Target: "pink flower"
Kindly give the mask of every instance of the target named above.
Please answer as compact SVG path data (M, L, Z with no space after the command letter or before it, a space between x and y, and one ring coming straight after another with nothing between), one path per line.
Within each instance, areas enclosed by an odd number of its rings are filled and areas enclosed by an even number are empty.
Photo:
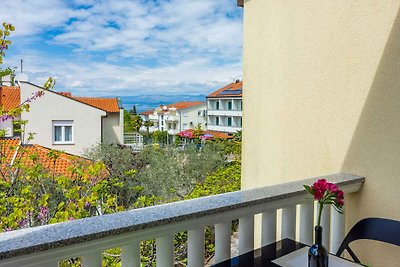
M324 196L325 192L328 190L329 186L330 182L329 184L325 179L319 179L318 181L313 184L311 188L312 188L313 193L314 197L314 199L319 200L321 200Z
M343 191L338 188L335 184L327 182L325 179L320 179L315 182L310 186L304 185L304 187L308 193L312 194L315 200L317 200L319 204L318 223L317 225L319 226L321 221L322 210L324 205L332 205L339 213L343 213L344 199L344 195Z
M339 189L338 188L336 185L337 184L329 183L329 188L328 188L330 193L337 193Z
M336 201L335 199L336 203L340 206L343 206L344 204L344 192L342 190L338 190L336 196Z

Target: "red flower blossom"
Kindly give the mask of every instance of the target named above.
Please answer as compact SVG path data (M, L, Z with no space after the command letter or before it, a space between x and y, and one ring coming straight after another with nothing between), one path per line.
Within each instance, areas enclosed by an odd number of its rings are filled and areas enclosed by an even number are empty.
M323 206L327 204L328 205L332 205L339 213L343 213L344 195L343 191L338 188L335 184L327 182L325 179L319 179L318 181L314 182L312 186L303 185L306 191L313 195L314 199L318 201L319 205L318 226L320 225Z

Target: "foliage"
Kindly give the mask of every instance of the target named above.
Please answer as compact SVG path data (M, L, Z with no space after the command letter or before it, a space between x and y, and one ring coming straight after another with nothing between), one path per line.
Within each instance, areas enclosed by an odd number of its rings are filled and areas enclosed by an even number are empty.
M241 166L240 162L234 162L229 165L219 168L218 170L211 174L201 183L197 183L193 191L184 198L186 199L190 199L219 194L236 191L240 190Z
M9 46L11 43L11 41L7 39L9 36L11 32L15 30L15 27L11 24L4 22L2 24L3 29L0 29L0 64L4 63L3 62L3 57L5 56L5 52L9 47Z
M130 114L133 115L137 115L136 106L134 105L130 111Z
M53 223L82 218L99 214L110 213L121 210L116 203L116 195L107 192L112 181L98 179L102 176L103 165L100 163L90 164L86 161L75 159L75 164L70 168L71 176L67 176L54 173L54 168L47 168L41 163L42 161L37 153L28 154L33 164L21 158L14 165L18 170L19 174L15 180L9 179L0 179L0 230L5 231ZM50 152L46 156L55 165L57 161L57 153ZM29 151L22 151L23 155ZM21 147L20 150L25 150L25 147Z
M143 119L138 115L136 114L132 114L132 110L131 112L124 110L124 132L126 133L135 132L139 132L140 129L143 123Z
M109 174L109 179L113 181L112 186L108 187L109 192L118 195L117 204L124 207L125 209L130 208L140 195L140 193L143 189L140 184L137 178L137 170L142 170L147 165L143 158L138 154L132 153L132 151L129 147L125 147L114 144L99 144L86 152L86 156L95 161L103 162Z
M138 115L132 115L131 117L133 129L135 132L139 132L140 129L143 123L143 119Z
M168 132L166 131L159 131L157 130L152 133L153 142L161 144L167 144L168 138Z
M148 147L142 152L142 156L146 159L148 166L144 169L140 171L138 177L142 184L145 193L149 195L161 196L167 200L175 198L181 199L190 192L194 188L195 184L204 180L206 176L212 173L224 164L224 160L223 156L214 145L210 144L199 151L195 145L188 146L185 150L181 151L172 146L167 146L162 149L152 146Z
M134 131L132 119L131 121L131 115L128 111L124 110L124 133L129 133Z

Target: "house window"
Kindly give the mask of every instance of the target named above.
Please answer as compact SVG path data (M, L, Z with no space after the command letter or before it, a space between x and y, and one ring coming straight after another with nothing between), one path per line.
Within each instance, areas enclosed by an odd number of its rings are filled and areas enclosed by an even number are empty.
M203 116L203 111L202 110L198 110L198 116L201 116L199 117Z
M54 121L52 122L53 126L53 143L56 144L73 144L74 140L73 139L73 121Z
M228 126L232 126L232 117L228 117L227 120L227 124Z
M187 130L188 128L188 124L187 123L183 123L183 130Z
M183 117L188 117L188 112L186 111L183 112Z
M215 125L219 125L219 117L216 117L215 120Z
M218 100L216 103L216 110L219 110L220 108L220 103Z
M232 110L232 101L229 101L228 104L228 110Z

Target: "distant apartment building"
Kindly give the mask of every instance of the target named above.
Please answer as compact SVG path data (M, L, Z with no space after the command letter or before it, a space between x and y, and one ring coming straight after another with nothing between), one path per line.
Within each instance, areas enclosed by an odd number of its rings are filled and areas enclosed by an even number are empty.
M207 130L223 132L231 134L235 133L238 131L242 130L242 81L237 81L234 83L232 83L214 92L207 96Z
M147 111L140 113L140 115L144 121L152 121L154 125L149 128L149 132L153 132L157 130L162 131L166 131L170 134L175 135L181 131L189 129L193 129L199 126L204 130L206 127L206 102L179 102L167 105L162 105L153 110ZM147 131L146 127L142 126L141 131Z

